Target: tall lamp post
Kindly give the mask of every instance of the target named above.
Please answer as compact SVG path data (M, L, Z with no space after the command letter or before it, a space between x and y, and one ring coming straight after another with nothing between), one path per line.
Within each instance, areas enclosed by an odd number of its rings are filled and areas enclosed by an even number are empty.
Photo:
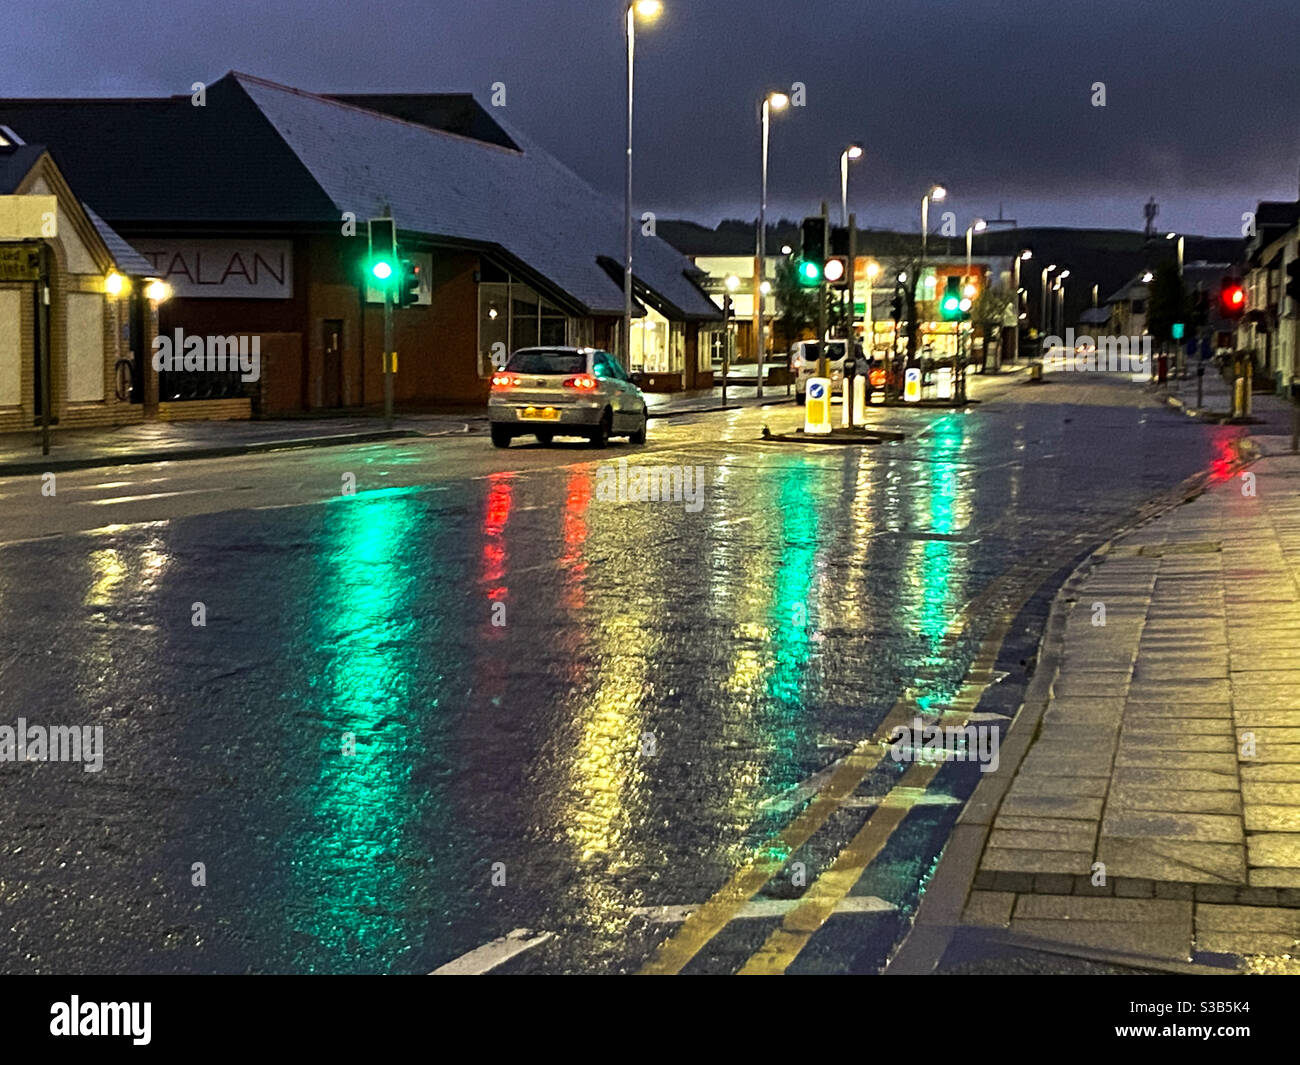
M973 233L983 231L988 227L984 219L974 219L966 232L966 268L963 283L970 283L972 275L972 265Z
M1046 336L1049 327L1048 320L1048 276L1057 269L1056 264L1051 264L1044 267L1041 273L1040 318L1040 342Z
M1015 345L1014 358L1018 358L1020 339L1020 322L1022 317L1021 308L1021 262L1032 259L1032 249L1023 249L1015 256L1013 269L1014 273L1014 337Z
M1058 307L1057 312L1057 335L1063 336L1065 331L1065 322L1064 318L1065 310L1065 279L1070 276L1070 269L1063 269L1057 278L1056 283Z
M625 241L624 286L625 306L623 326L623 360L631 370L631 338L633 275L633 225L632 206L633 184L633 120L634 86L635 29L637 16L652 22L662 11L662 0L630 0L625 13L627 52L627 99L625 225Z
M771 111L783 111L789 105L789 98L784 92L775 91L765 94L760 109L761 129L761 190L754 275L754 309L757 367L756 380L757 384L756 395L761 397L763 393L763 375L766 352L766 341L763 324L764 314L764 280L766 249L766 215Z
M1172 240L1177 238L1177 258L1179 277L1182 278L1184 274L1185 246L1185 236L1170 232L1166 234L1166 239Z
M926 254L928 237L928 222L929 206L931 202L940 202L946 198L946 188L942 185L937 184L932 186L922 199L921 212L921 262L923 267Z
M841 154L840 159L841 203L841 221L843 225L848 226L848 218L847 197L849 170L849 162L861 159L863 155L863 149L860 144L854 143L846 147Z

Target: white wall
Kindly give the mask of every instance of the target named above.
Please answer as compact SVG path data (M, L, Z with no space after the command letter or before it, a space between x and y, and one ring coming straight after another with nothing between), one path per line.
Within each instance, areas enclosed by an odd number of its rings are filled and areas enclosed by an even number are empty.
M68 402L103 401L104 397L104 295L95 293L68 293L67 298L68 377Z
M21 334L21 301L23 293L17 290L2 290L0 294L0 406L18 406L21 402L22 339Z

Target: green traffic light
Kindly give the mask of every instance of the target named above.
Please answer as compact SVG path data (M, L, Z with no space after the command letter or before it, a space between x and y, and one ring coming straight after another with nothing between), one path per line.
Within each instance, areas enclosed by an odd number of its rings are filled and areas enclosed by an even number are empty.
M393 269L391 264L383 260L378 260L372 266L371 271L374 277L382 281L387 281L392 275Z
M806 285L813 285L818 283L821 278L821 269L818 263L810 260L804 260L799 263L798 270L798 275L800 283Z

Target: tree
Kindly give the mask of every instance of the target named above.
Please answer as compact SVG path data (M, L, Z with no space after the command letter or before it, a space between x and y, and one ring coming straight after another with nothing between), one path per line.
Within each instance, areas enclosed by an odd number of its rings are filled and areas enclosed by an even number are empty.
M988 356L988 341L991 332L997 336L1000 344L1001 330L1012 310L1013 298L1009 289L1000 285L991 285L978 292L974 300L970 312L972 323L979 326L982 332L981 365L986 367Z
M789 343L793 343L806 331L815 331L817 314L816 290L802 286L798 281L795 262L791 256L780 260L776 269L774 292L779 310L778 323L783 334Z
M1175 263L1169 260L1157 267L1149 286L1147 307L1146 326L1151 335L1163 345L1172 338L1172 326L1177 322L1187 322L1189 314L1188 297L1182 278Z

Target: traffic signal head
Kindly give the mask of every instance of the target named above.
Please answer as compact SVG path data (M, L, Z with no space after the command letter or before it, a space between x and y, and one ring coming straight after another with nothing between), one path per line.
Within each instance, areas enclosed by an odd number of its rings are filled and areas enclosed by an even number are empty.
M823 274L822 265L818 262L807 258L799 259L796 267L798 280L801 286L814 287L822 282Z
M962 298L960 291L960 280L955 276L949 276L946 280L946 289L941 301L940 309L942 316L945 320L953 320L959 318L962 312L961 304Z
M1220 314L1227 318L1238 318L1244 313L1246 306L1246 292L1240 281L1234 278L1225 278L1221 284L1220 293Z
M409 306L417 303L419 299L421 282L420 266L413 264L411 260L403 259L401 263L402 271L397 294L397 304L402 307Z
M846 256L835 256L827 259L824 270L825 281L833 287L842 288L847 287L848 275L848 261Z
M819 215L803 219L801 227L801 259L816 265L819 278L823 274L828 254L827 218Z
M891 301L890 310L890 317L896 322L900 322L902 315L902 308L903 300L901 294L896 293Z
M371 277L381 288L386 288L390 285L398 267L395 224L392 218L379 218L369 220L367 224L368 230L369 255L368 266Z

